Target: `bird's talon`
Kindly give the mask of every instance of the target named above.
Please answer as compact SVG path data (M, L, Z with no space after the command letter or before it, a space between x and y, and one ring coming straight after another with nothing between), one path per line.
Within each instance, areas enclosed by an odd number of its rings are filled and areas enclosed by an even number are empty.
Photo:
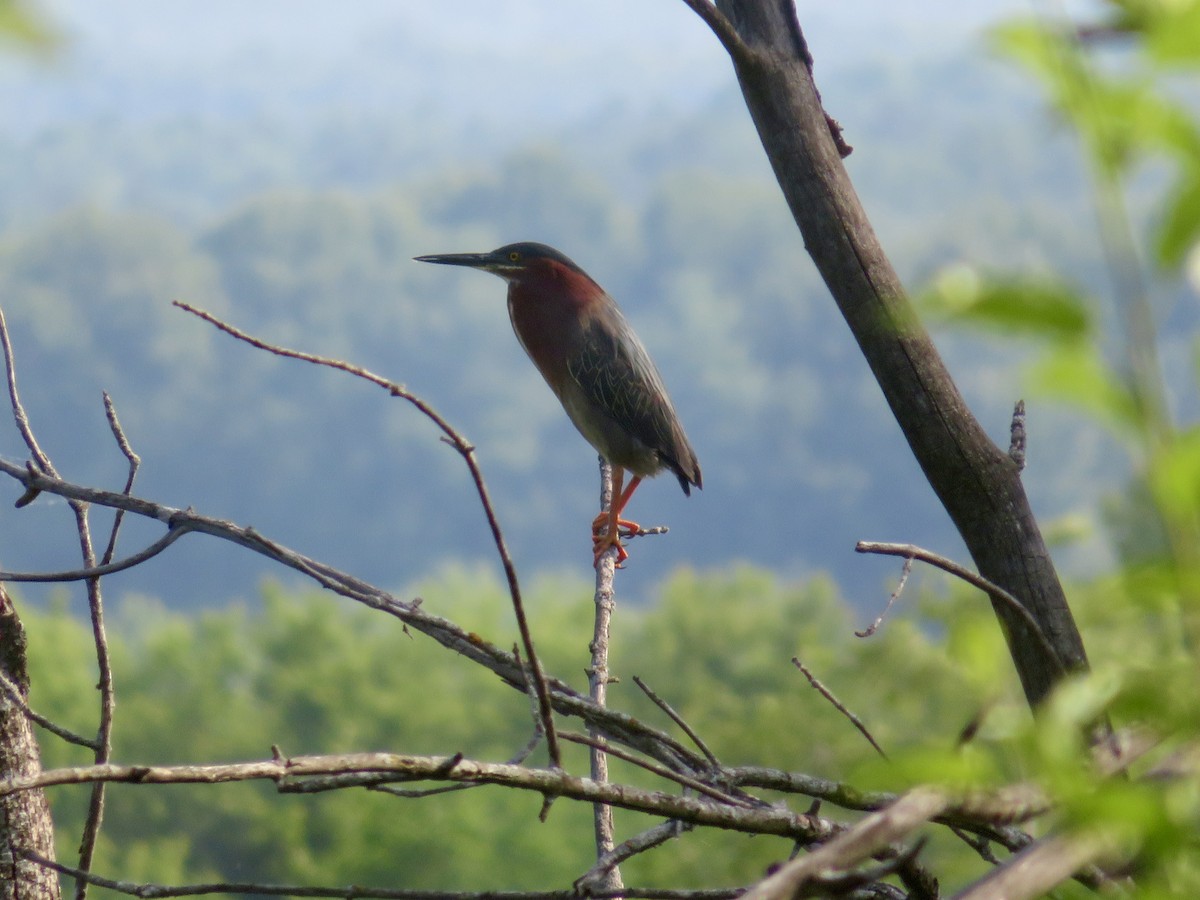
M613 567L619 569L624 568L623 563L628 557L628 553L620 542L619 538L604 535L594 537L594 567L598 567L602 557L609 549L615 547L618 552Z
M602 512L593 520L592 527L592 531L593 535L599 535L610 527L609 516L607 512ZM636 522L618 517L617 524L618 529L624 529L628 535L632 535L640 533L642 527Z

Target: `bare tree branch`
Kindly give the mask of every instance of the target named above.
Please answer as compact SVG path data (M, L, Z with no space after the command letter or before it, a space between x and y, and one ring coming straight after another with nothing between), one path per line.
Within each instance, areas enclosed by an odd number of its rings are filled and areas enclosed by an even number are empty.
M662 709L696 745L714 768L720 768L721 764L716 756L696 732L671 705L661 698L657 693L647 686L641 678L635 675L633 681L649 699Z
M598 749L655 774L667 780L672 781L724 803L748 807L763 806L763 802L757 802L745 796L734 795L713 787L698 779L685 776L659 765L647 761L596 738L564 731L563 739Z
M116 782L139 785L162 784L211 784L263 780L274 781L281 792L309 793L304 788L313 780L320 789L338 789L390 782L431 780L498 785L591 803L597 802L727 830L782 836L805 843L826 841L841 830L839 826L820 818L769 805L744 806L670 794L572 776L559 769L545 769L469 760L460 756L436 757L381 753L358 753L322 756L303 756L230 764L166 766L110 764L51 770L23 777L0 780L0 798L20 791L57 785Z
M102 764L109 761L115 704L115 692L104 619L103 598L98 577L87 578L86 588L98 669L97 687L100 694L99 727L92 746L95 763ZM38 443L18 392L14 358L5 318L0 310L0 345L4 356L9 397L15 424L31 454L33 463L28 469L31 473L35 468L52 477L58 476L51 460ZM90 866L104 813L104 784L94 783L79 849L79 866L86 871ZM82 562L85 569L95 568L97 563L90 531L87 504L76 498L70 500L69 505L74 517ZM130 461L131 467L127 488L131 487L136 467L136 457L125 442L113 409L108 403L109 421L118 442ZM27 485L26 494L16 502L20 508L35 499L39 492ZM75 900L86 900L87 881L77 879ZM110 542L110 550L114 547L119 525L119 517L115 520Z
M32 573L0 572L0 582L41 583L62 583L97 578L132 568L152 558L162 552L191 529L185 524L167 531L164 535L137 553L114 562L87 568L47 573ZM118 509L118 514L125 512Z
M120 424L113 401L108 393L104 391L103 400L107 419L117 445L129 463L129 468L124 493L129 494L132 490L141 461L139 456L134 452ZM101 559L101 565L112 563L117 540L124 514L124 510L116 510L114 520L106 549Z
M840 157L846 151L822 106L813 77L811 56L790 0L717 0L711 5L736 31L739 43L725 36L740 88L778 182L810 254L854 336L919 465L964 540L982 577L1018 598L1057 652L1048 656L1022 616L990 594L1029 704L1037 706L1068 671L1087 667L1084 647L1014 462L990 437L971 413L914 310L861 205ZM712 28L717 16L703 0L685 1Z
M864 638L872 636L882 624L894 604L899 599L905 588L912 571L912 558L906 558L903 564L900 577L896 587L891 593L884 608L866 629L854 631L857 637Z
M173 301L175 306L194 315L233 337L254 347L276 355L334 369L363 379L385 389L393 396L407 401L432 422L442 433L446 442L462 456L473 481L491 531L506 577L517 623L534 678L550 761L553 766L562 767L545 673L536 652L525 612L516 570L487 487L476 457L475 448L432 406L400 385L353 364L271 344L242 331L207 312L180 301Z
M735 28L722 12L709 0L684 0L685 4L703 20L731 56L736 58L749 53L749 49L745 44Z
M379 588L268 539L251 528L117 492L76 485L0 458L0 471L29 488L101 506L123 509L190 533L204 534L234 543L305 575L326 589L393 616L467 658L490 669L513 688L526 692L527 682L520 662L513 656L442 617L426 613L418 603L406 603ZM605 735L647 754L675 771L698 772L706 768L705 762L671 737L623 713L597 707L562 681L548 680L553 707L561 713L576 716L601 729Z
M856 825L809 853L787 863L775 873L757 884L742 896L747 900L787 900L800 895L806 884L819 877L852 872L857 865L887 850L946 809L949 801L943 793L934 789L915 789L884 809L869 816Z
M887 759L887 755L858 716L849 710L797 657L793 657L792 662L806 678L812 687L819 693L861 733L882 758Z
M674 820L668 820L626 840L598 859L595 865L586 873L574 882L574 889L579 895L595 897L609 872L626 860L639 854L655 848L686 831L691 831L694 825ZM737 889L738 894L745 889Z
M7 388L11 409L16 427L32 456L32 461L40 471L56 476L57 474L50 459L41 449L32 430L18 391L14 357L6 322L2 309L0 309L0 349L3 353L6 371ZM18 505L26 505L29 501L24 497L18 501Z
M940 824L961 828L984 837L1014 852L1028 845L1032 839L1026 834L1010 825L1032 820L1046 813L1051 807L1050 799L1043 790L1033 785L1018 784L987 793L976 793L949 801L945 813L933 817ZM755 766L741 766L722 769L722 776L728 783L803 795L846 809L862 811L878 811L896 802L900 796L891 792L861 791L844 783L802 774Z
M914 545L863 541L856 543L856 552L898 556L925 562L961 579L988 594L993 600L1008 608L1011 613L1024 622L1030 634L1039 645L1049 664L1056 666L1065 674L1065 668L1055 649L1027 608L1014 596L980 575L944 557Z
M1110 836L1094 833L1053 835L1038 842L1005 862L978 881L953 896L955 900L1019 900L1040 897L1078 873L1086 883L1097 886L1112 882L1092 864L1112 856L1119 850L1119 843Z
M19 688L14 684L6 673L0 670L0 689L8 699L12 703L23 713L26 718L68 743L94 750L98 748L95 740L82 737L60 726L33 710L26 701ZM0 586L0 594L7 596L3 591Z

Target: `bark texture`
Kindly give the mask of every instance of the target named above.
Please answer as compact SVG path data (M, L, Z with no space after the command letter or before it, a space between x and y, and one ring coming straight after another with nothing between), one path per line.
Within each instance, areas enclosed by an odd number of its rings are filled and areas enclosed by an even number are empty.
M715 0L735 35L713 26L731 56L749 111L807 248L858 343L924 473L963 538L981 575L1021 599L1057 652L1058 660L1050 660L1015 613L992 600L1030 705L1040 703L1066 670L1087 667L1084 647L1021 482L1017 465L987 435L968 409L930 339L914 315L898 277L878 241L842 164L834 124L826 116L812 78L812 62L791 0Z
M21 856L19 851L27 848L48 859L54 859L54 833L50 809L43 790L37 789L13 793L0 799L0 900L60 900L60 888L56 873ZM5 690L0 689L0 779L10 779L34 776L41 772L40 752L30 721ZM0 583L0 667L9 688L15 689L23 701L27 700L29 684L26 663L26 640L23 627L8 594Z

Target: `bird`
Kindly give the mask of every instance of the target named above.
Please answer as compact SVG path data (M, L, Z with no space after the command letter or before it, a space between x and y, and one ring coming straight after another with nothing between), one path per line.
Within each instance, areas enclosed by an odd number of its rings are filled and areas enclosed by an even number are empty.
M690 496L692 487L702 488L701 468L655 364L614 300L595 280L563 253L545 244L527 241L507 244L489 252L415 256L416 261L478 269L498 276L508 283L507 304L510 320L517 339L563 407L576 429L612 467L613 489L609 510L596 516L592 524L594 565L598 567L603 554L611 547L617 548L616 565L620 566L629 557L620 539L620 528L638 533L640 525L620 517L642 480L668 470L676 476L685 495Z

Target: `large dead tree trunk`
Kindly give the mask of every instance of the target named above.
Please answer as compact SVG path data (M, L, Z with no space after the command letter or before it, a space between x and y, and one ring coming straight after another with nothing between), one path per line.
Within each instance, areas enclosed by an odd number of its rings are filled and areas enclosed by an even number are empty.
M23 857L20 850L30 850L45 858L54 859L54 831L49 805L42 790L20 791L0 799L0 900L61 900L57 874ZM11 779L33 776L41 771L40 752L29 719L8 693L14 689L25 702L29 685L26 664L26 640L23 626L4 587L0 583L0 672L4 677L4 684L0 686L0 779Z
M1034 706L1043 699L1066 670L1087 666L1083 644L1021 483L1018 465L989 438L969 411L928 336L915 317L899 279L879 243L842 164L837 127L826 116L812 78L811 59L790 0L686 0L707 21L730 54L751 116L808 250L853 333L923 471L962 536L982 576L1020 599L1055 649L1058 659L1050 659L1017 613L993 599L1028 701Z

